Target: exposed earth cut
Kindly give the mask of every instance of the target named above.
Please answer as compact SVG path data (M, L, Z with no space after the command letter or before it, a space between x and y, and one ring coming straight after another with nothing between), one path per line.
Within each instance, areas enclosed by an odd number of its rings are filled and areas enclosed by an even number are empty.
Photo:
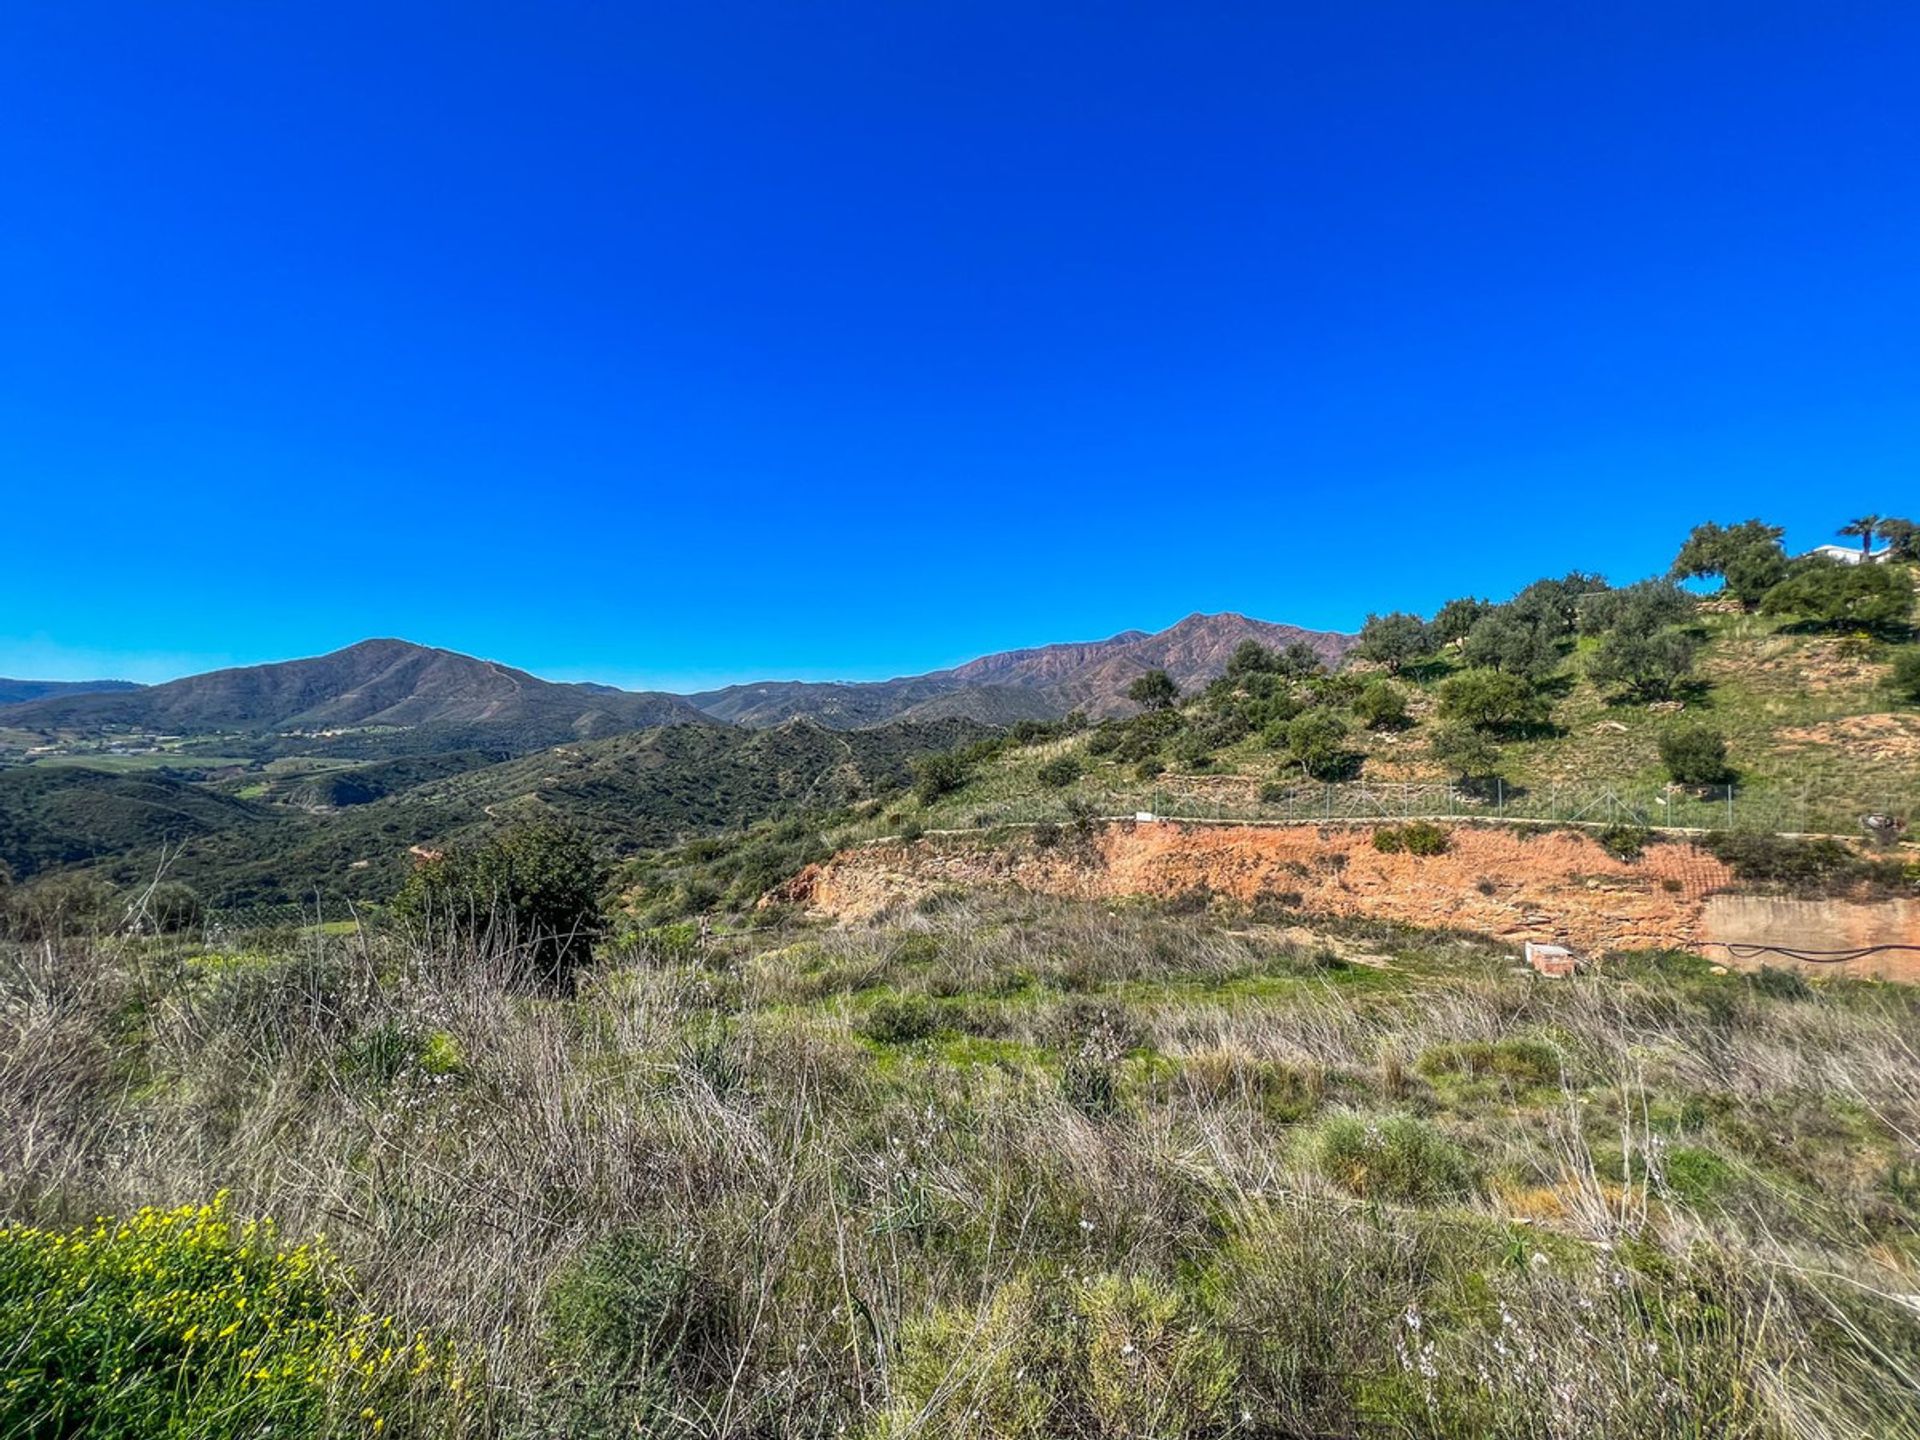
M1470 931L1521 946L1526 940L1563 944L1584 955L1647 948L1683 948L1739 963L1725 945L1773 944L1803 949L1836 949L1877 944L1920 944L1920 906L1838 900L1781 902L1737 895L1733 873L1707 850L1688 842L1651 843L1637 859L1620 860L1583 831L1461 825L1450 828L1447 852L1428 856L1377 850L1372 826L1248 826L1139 821L1102 824L1044 846L1026 834L993 842L977 837L932 837L909 844L883 842L848 850L799 874L778 896L824 918L859 920L949 889L997 885L1078 898L1224 896L1246 904L1264 900L1304 912ZM1873 956L1845 967L1858 973L1920 979L1920 953Z

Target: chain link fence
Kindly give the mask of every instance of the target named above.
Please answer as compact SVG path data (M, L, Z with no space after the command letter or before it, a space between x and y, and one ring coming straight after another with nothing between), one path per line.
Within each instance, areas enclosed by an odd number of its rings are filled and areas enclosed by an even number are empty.
M373 907L336 897L316 896L297 903L256 903L208 907L204 919L205 929L210 936L266 930L313 928L352 925L368 917Z

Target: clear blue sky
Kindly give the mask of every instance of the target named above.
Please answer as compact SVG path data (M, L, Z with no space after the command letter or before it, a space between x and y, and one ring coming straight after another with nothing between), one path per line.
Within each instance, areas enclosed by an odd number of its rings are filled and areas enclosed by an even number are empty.
M1223 608L1328 628L1582 566L1625 580L1662 567L1691 521L1765 514L1811 545L1854 512L1920 512L1920 15L1912 3L1343 4L875 3L170 4L18 0L0 23L0 674L157 678L214 663L286 658L388 633L499 658L553 676L684 687L753 676L881 676Z

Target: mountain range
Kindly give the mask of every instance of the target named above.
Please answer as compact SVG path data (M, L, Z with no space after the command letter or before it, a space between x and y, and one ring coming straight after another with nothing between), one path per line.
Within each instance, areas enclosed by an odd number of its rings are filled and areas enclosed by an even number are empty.
M799 682L762 682L732 686L688 697L705 714L737 724L766 727L801 715L835 728L855 728L897 718L963 717L993 723L1058 717L1078 708L1096 719L1133 709L1124 692L1135 679L1152 670L1165 670L1184 691L1219 675L1236 646L1250 639L1275 650L1304 642L1332 664L1353 644L1353 637L1223 613L1191 615L1161 632L1127 631L1100 641L1061 643L988 655L951 669L881 682L826 684Z
M1056 717L1078 708L1095 718L1130 710L1124 691L1141 674L1164 669L1184 690L1218 676L1235 647L1249 639L1277 649L1300 641L1333 663L1349 648L1353 637L1225 614L1191 616L1158 633L1128 631L1100 641L1057 644L990 655L947 670L884 681L849 683L771 682L738 685L687 696L550 682L499 663L395 639L372 639L320 657L215 671L144 688L113 682L40 688L39 694L0 690L0 728L33 733L127 730L180 734L288 734L325 737L344 731L417 731L440 748L487 744L520 752L662 726L731 724L763 729L804 717L830 729L851 730L897 721L969 720L989 724ZM0 683L30 691L36 682Z

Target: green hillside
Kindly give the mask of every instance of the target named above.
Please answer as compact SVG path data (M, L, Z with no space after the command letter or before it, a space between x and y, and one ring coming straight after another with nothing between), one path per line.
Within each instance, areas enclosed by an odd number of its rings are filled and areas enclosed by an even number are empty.
M473 751L347 766L280 761L201 784L173 773L115 774L81 765L37 765L0 771L0 861L22 882L60 867L83 868L121 887L149 879L166 847L170 875L218 906L299 902L322 896L376 901L388 899L412 865L412 845L443 846L528 819L560 818L610 852L624 855L793 813L826 811L909 782L913 761L992 734L974 721L951 719L838 733L804 720L760 732L714 725L675 726L558 748L504 761Z
M1815 629L1793 619L1713 606L1690 609L1672 629L1692 647L1691 663L1653 700L1603 678L1610 632L1566 634L1534 676L1476 667L1462 641L1445 642L1397 667L1363 657L1334 674L1277 672L1268 658L1249 654L1239 672L1161 710L977 757L959 783L893 815L933 828L1064 817L1076 806L1110 813L1149 809L1168 814L1312 818L1331 786L1336 806L1431 807L1564 818L1613 798L1654 823L1744 827L1857 833L1864 813L1920 814L1920 695L1896 682L1897 666L1916 651L1905 625L1869 631ZM1661 750L1681 733L1724 743L1724 765L1675 773Z

